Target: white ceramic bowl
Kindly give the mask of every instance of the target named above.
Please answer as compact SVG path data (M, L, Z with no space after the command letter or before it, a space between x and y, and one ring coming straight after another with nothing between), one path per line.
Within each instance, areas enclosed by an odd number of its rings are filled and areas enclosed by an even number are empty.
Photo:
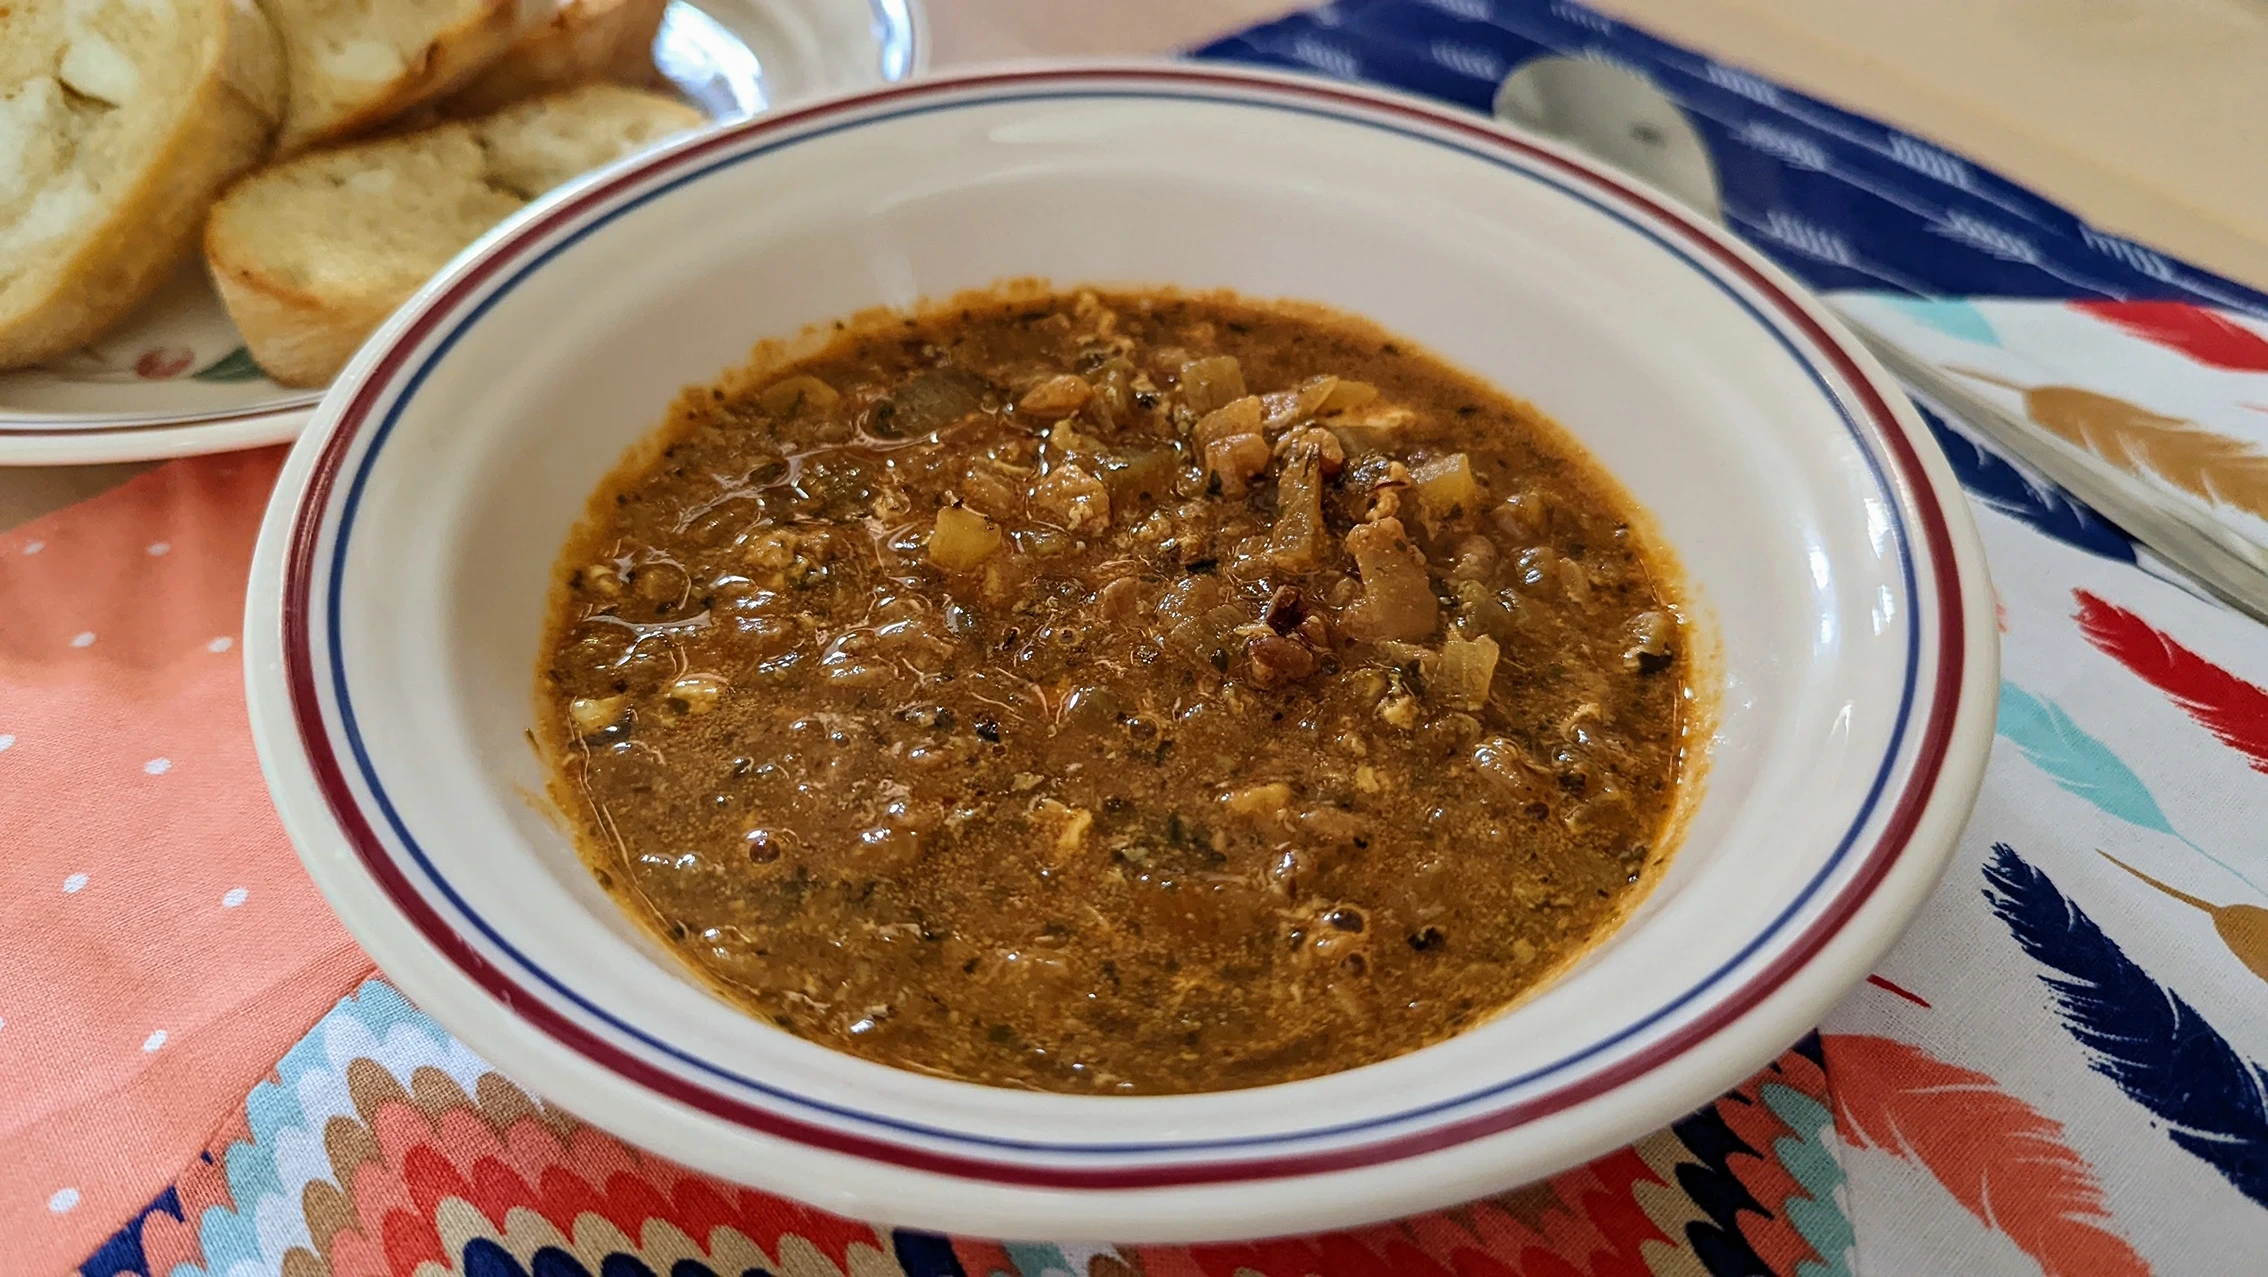
M246 625L250 711L273 794L310 871L353 932L405 992L507 1073L578 1114L691 1165L871 1220L987 1235L1123 1241L1220 1238L1349 1225L1498 1191L1612 1149L1708 1100L1801 1035L1883 952L1936 880L1974 798L1989 744L1997 677L1992 598L1967 510L1933 444L1893 385L1825 311L1752 251L1570 152L1458 113L1316 82L1212 66L1092 66L985 73L886 89L739 124L599 174L500 227L394 318L335 386L285 468L257 554ZM1719 733L1682 850L1633 919L1564 978L1514 1012L1421 1052L1332 1076L1248 1091L1156 1099L1038 1095L936 1080L847 1057L767 1027L709 995L600 892L539 803L545 777L526 736L548 571L589 491L679 389L735 367L755 340L846 313L1036 273L1063 282L1167 283L1317 300L1368 316L1535 402L1582 440L1656 516L1721 650Z

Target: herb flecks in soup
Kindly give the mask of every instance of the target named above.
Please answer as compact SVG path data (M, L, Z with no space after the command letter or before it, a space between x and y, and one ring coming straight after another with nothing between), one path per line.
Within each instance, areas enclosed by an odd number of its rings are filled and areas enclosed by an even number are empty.
M876 1061L976 1082L1084 1093L1187 1092L1274 1083L1378 1061L1444 1038L1505 1006L1619 917L1659 854L1679 772L1684 659L1673 602L1617 488L1535 411L1359 321L1220 297L1083 293L969 304L850 328L825 349L748 386L686 397L661 449L615 476L568 550L539 683L562 791L600 876L682 957L736 1003L796 1034Z

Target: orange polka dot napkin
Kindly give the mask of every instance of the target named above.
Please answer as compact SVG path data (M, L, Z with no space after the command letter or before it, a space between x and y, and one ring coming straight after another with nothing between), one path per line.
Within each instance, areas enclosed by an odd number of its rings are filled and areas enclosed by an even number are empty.
M0 922L0 1271L43 1274L76 1265L201 1149L259 1075L371 967L306 879L267 800L246 723L238 642L249 557L281 450L176 462L84 503L0 535Z

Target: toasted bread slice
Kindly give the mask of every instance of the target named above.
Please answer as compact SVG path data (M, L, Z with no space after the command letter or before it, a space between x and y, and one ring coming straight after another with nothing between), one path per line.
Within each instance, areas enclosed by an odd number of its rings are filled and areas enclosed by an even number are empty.
M149 295L194 248L206 210L222 188L265 156L283 106L284 76L276 33L250 0L14 0L0 8L0 369L37 362L91 341Z
M439 103L439 114L451 118L465 118L494 112L514 102L600 80L644 87L660 87L651 49L669 0L567 0L548 23L528 32L498 60Z
M505 53L526 32L540 27L556 13L559 0L265 0L284 42L289 75L289 100L277 149L285 154L351 137L456 90Z
M206 228L205 251L215 284L257 362L276 380L293 385L319 385L329 380L387 315L482 233L548 189L643 146L703 123L700 113L669 97L609 84L597 84L516 104L490 116L305 155L262 171L238 184L215 205Z

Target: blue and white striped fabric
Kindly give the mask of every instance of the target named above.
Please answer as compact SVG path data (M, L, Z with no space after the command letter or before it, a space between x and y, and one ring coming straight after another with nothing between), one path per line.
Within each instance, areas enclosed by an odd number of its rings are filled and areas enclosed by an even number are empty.
M1574 59L1619 69L1646 81L1682 115L1706 151L1722 221L1815 289L1884 291L1933 296L2182 301L2268 317L2268 296L2088 225L2067 209L1935 145L1659 39L1568 0L1341 0L1204 46L1195 57L1261 63L1384 85L1489 112L1499 110L1508 76L1549 60ZM1659 141L1639 122L1636 146ZM1521 121L1554 132L1549 120Z

